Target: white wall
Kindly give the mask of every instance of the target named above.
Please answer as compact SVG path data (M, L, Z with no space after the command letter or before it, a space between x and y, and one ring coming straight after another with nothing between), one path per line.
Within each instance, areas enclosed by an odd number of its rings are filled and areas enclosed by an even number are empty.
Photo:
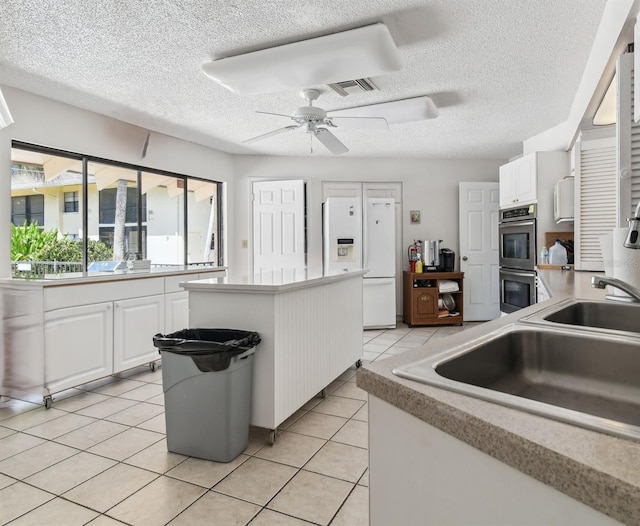
M232 155L172 137L156 133L152 134L145 160L139 158L146 130L121 121L12 88L1 86L2 91L15 122L0 131L0 166L5 166L4 181L0 183L0 261L0 277L8 277L10 273L10 221L11 201L9 169L11 141L18 140L45 146L174 172L228 183L227 195L233 196L233 164ZM225 227L225 239L235 239L234 220L227 220ZM233 215L233 207L229 204L226 211Z
M321 181L403 182L403 247L408 246L413 239L444 239L443 245L459 253L458 240L458 182L463 181L498 181L498 166L505 160L359 159L355 158L235 156L161 134L152 134L146 159L140 160L140 152L146 131L130 124L12 88L1 87L16 123L0 131L0 163L10 167L10 148L12 139L146 166L228 183L227 188L225 233L227 261L229 265L250 272L251 231L250 181L257 179L283 179L300 178L307 181L308 199L309 265L318 267L322 265L321 212ZM0 185L0 209L4 215L0 232L0 276L9 276L10 182L7 169L6 183ZM421 225L410 225L409 210L422 210ZM247 249L242 249L242 240L250 241Z
M259 179L304 179L307 183L309 247L309 266L322 267L321 212L322 200L321 181L403 182L403 247L407 247L414 239L444 239L443 246L450 248L459 256L458 233L458 183L464 181L477 181L498 182L499 165L504 164L507 160L439 160L417 159L364 159L337 157L291 157L235 156L235 186L234 207L235 235L229 248L233 261L240 267L250 273L251 233L251 212L250 199L251 181ZM421 225L411 225L409 219L409 210L421 210ZM243 249L241 244L244 239L249 240L249 249ZM408 271L408 261L403 257L404 269Z

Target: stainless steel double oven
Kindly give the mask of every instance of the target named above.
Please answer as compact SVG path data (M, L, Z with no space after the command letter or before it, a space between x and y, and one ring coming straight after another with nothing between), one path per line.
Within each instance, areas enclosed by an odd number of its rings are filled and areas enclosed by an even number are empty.
M500 247L499 251L500 277L500 310L504 313L510 313L536 303L537 290L536 285L536 220L537 216L536 204L526 206L500 210L499 235Z

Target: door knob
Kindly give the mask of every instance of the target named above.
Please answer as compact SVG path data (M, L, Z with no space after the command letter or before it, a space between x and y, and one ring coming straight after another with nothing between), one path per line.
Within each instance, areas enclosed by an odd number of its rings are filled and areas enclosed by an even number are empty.
M467 261L468 259L468 257L467 256L463 256L462 259L463 261Z

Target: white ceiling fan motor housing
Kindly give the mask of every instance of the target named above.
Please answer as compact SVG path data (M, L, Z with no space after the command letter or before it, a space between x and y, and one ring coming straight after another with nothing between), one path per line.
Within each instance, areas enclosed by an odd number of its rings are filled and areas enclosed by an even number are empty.
M317 122L324 121L326 117L326 111L321 108L317 107L309 106L302 106L304 107L297 108L294 114L294 120L298 122L317 121Z

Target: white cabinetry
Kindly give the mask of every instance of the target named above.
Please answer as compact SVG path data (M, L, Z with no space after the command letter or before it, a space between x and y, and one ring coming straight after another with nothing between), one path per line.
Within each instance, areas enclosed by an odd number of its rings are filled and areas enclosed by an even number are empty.
M528 155L504 165L500 167L499 181L500 183L500 207L504 208L512 206L525 205L537 202L537 184L538 162L537 153Z
M0 280L0 395L17 398L32 397L35 390L41 391L48 407L53 394L137 366L159 360L160 356L153 344L153 336L158 333L174 332L188 327L188 295L179 284L185 281L225 276L225 269L199 269L194 270L141 275L105 276L64 280ZM5 352L16 359L2 360L1 355Z
M118 301L114 302L114 344L113 361L114 371L120 371L159 359L159 354L153 343L153 335L164 332L164 294Z
M170 293L165 295L165 326L164 333L169 334L189 327L189 301L188 292L178 292Z
M371 526L426 524L426 516L429 524L488 525L521 526L537 524L579 524L583 526L611 526L621 524L613 519L436 428L374 396L369 395L369 497Z
M45 362L44 376L46 385L51 392L56 392L111 374L113 370L113 311L112 302L59 309L44 314Z
M45 289L44 300L44 321L45 391L50 394L160 359L159 355L153 344L153 335L164 331L165 304L164 299L165 282L163 277L51 287Z

